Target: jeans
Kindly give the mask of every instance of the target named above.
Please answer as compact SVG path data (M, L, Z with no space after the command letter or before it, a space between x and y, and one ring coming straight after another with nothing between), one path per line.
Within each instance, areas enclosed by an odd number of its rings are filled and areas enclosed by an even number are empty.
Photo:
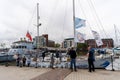
M70 69L73 69L73 65L74 65L74 69L76 72L76 59L71 59L70 65Z
M94 62L95 61L91 60L88 59L89 68L89 72L94 71L95 71Z
M19 66L19 61L16 61L16 66Z

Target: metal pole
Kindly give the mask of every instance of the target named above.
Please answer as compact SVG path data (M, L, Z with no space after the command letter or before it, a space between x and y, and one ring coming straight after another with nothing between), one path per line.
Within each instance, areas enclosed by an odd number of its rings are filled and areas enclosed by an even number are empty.
M113 67L113 58L114 54L114 50L113 48L113 52L111 56L111 65L112 63L111 67L112 65L112 70L110 71L115 71Z
M7 68L8 66L8 52L6 56L7 57L7 61L5 65Z
M39 3L37 3L37 44L36 42L37 46L37 52L38 52L40 51L38 50L40 46L39 45L39 25L40 27L39 21L39 17L40 19L39 14ZM35 56L36 60L35 68L37 68L37 53L36 54L36 58Z
M76 34L75 29L75 0L73 0L73 23L74 35L74 47L76 47L75 38L75 32Z
M39 47L39 25L40 27L39 22L39 3L37 3L37 50Z
M114 24L115 33L115 37L116 41L115 46L117 47L118 40L117 35L116 25Z

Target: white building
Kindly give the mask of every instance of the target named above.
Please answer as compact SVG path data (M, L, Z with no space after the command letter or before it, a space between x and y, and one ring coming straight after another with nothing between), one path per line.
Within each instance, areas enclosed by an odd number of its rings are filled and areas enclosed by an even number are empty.
M63 44L63 46L61 47L65 48L69 48L73 46L74 44L74 38L66 38L68 39L64 39Z
M46 46L46 38L44 36L39 36L39 39L38 38L37 36L33 39L33 45L34 45L34 47L36 47L37 48L37 45L38 47L45 47ZM40 40L38 41L38 40Z

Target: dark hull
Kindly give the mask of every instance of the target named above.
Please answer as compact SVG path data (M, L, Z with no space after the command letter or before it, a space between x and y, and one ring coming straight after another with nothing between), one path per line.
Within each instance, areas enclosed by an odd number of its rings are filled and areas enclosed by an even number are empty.
M12 61L16 60L13 58L13 55L2 55L4 56L0 56L0 62Z

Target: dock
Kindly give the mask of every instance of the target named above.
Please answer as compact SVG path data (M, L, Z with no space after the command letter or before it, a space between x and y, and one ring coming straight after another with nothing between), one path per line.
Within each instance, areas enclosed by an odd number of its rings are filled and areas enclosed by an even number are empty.
M43 80L52 80L50 79L55 80L119 80L120 76L120 71L108 71L104 69L96 69L96 71L94 72L88 72L88 69L78 69L77 72L73 72L75 71L71 72L69 69L65 69L59 68L61 69L55 68L57 69L46 68L42 68L26 67L22 67L22 68L14 66L10 66L6 67L4 66L0 66L0 80L40 80L46 76L44 75L49 76L45 78L48 78ZM57 79L56 77L57 75Z

